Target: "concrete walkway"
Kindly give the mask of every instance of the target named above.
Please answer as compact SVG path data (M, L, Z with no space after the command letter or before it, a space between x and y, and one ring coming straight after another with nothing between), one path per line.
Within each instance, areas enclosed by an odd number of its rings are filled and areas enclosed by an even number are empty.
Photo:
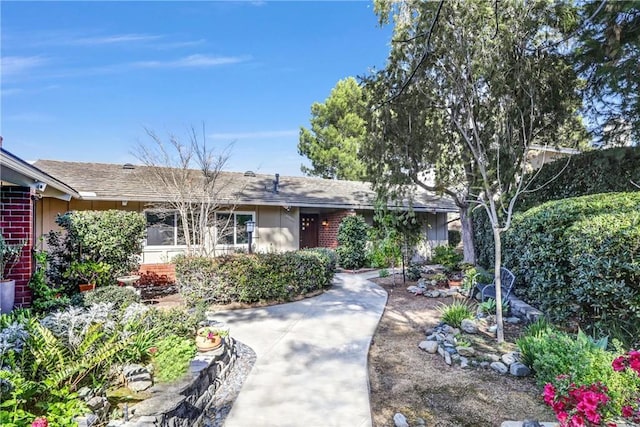
M233 337L249 346L256 352L257 360L225 422L225 427L357 427L371 426L367 364L367 355L370 342L386 304L387 294L383 289L369 281L366 277L378 277L376 272L359 275L337 274L332 289L322 295L297 302L262 308L217 312L210 318L227 323Z

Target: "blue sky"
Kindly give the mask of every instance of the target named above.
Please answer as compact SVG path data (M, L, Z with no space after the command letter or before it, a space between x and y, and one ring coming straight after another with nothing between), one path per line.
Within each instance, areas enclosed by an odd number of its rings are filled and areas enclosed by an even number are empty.
M221 147L234 143L226 170L301 175L300 166L305 160L297 152L299 126L309 127L311 103L325 100L337 81L348 76L365 75L373 67L382 68L387 56L391 27L379 28L371 2L360 1L192 2L16 2L0 2L2 70L0 128L4 148L26 160L48 159L119 163L136 161L131 153L138 141L147 141L146 127L165 137L169 132L183 137L191 126L201 129L204 122L209 142Z

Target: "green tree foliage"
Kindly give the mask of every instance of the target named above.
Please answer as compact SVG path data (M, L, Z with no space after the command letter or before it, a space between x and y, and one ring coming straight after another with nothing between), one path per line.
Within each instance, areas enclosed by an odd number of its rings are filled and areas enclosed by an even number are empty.
M529 2L451 1L434 2L378 0L375 7L382 21L394 18L394 39L387 67L369 80L373 98L380 102L372 117L373 131L368 143L369 168L378 188L412 184L450 195L458 203L462 217L467 213L469 203L482 206L490 217L494 234L496 283L499 284L500 258L500 233L509 228L513 207L519 194L528 188L524 178L527 153L533 144L552 145L566 133L566 129L580 125L576 111L580 104L577 76L564 54L561 38L564 27L572 23L573 10L564 5L540 1ZM498 340L502 342L501 309L497 308ZM463 221L463 232L468 240L471 224Z
M366 263L366 246L368 235L369 226L365 221L363 217L358 215L344 217L340 224L337 237L338 245L337 250L339 265L346 269L357 269L363 267Z
M580 28L575 56L578 62L579 70L587 79L585 107L595 125L596 135L605 143L612 144L623 143L631 136L640 141L640 66L640 2L631 0L622 0L614 1L588 0L582 11L584 23Z
M314 103L311 108L311 126L309 130L301 126L298 147L299 154L308 158L311 162L312 167L301 166L301 171L308 175L331 179L356 180L363 180L365 175L365 167L359 158L360 148L366 136L365 111L365 103L363 90L353 77L349 77L338 82L324 103Z

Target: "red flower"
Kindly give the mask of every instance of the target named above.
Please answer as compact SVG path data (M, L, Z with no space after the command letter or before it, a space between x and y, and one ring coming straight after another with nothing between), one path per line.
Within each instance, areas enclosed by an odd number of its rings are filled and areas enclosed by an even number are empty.
M623 417L628 418L632 417L634 412L632 407L628 405L622 407L622 415Z

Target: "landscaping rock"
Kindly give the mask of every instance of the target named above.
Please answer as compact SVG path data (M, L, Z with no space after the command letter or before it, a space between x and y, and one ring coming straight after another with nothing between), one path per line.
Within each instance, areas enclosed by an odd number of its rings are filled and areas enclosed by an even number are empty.
M501 362L494 362L490 364L490 367L501 374L506 374L509 370L506 365Z
M419 348L427 352L427 353L434 354L438 351L438 345L437 341L433 341L428 340L424 341L423 341L419 344Z
M435 290L431 290L424 293L425 296L428 297L433 298L437 298L441 295L439 291Z
M472 356L475 354L475 349L471 348L473 347L460 346L455 348L459 355L467 357Z
M462 356L460 358L460 367L463 368L467 368L469 366L469 362L467 358Z
M426 421L423 419L418 417L416 420L416 427L419 427L426 426Z
M512 353L507 353L502 355L501 360L506 366L510 366L516 362L518 361L517 357L515 353L511 352Z
M452 361L451 355L450 352L445 352L444 358L447 365L451 365Z
M514 316L512 317L507 317L505 320L506 323L513 324L518 324L521 322L520 318Z
M441 329L444 334L450 334L454 336L459 334L460 333L460 329L444 324Z
M509 366L509 368L510 374L514 376L521 377L529 376L531 374L531 370L525 365L520 362L516 362Z
M470 319L463 319L461 323L461 329L465 332L471 334L476 334L478 331L478 327L475 321L474 321Z
M395 427L409 427L409 425L406 418L403 414L399 413L396 413L393 418Z
M500 355L499 357L498 355L491 353L486 353L485 352L484 357L488 359L492 362L497 362L501 361Z

